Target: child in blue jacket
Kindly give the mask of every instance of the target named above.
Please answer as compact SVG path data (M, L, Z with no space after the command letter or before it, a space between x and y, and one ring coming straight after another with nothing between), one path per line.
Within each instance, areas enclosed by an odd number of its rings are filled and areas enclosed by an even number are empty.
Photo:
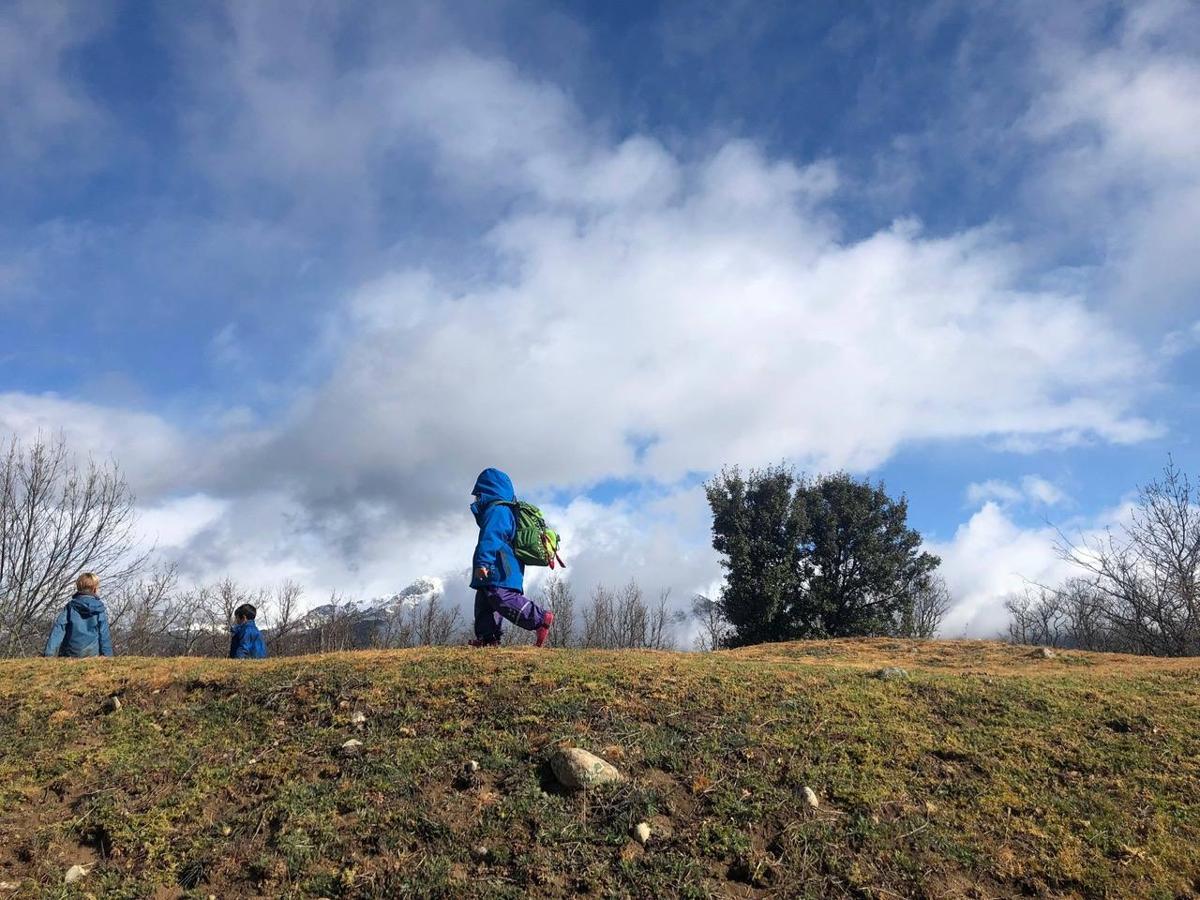
M76 581L76 591L54 623L44 650L44 656L85 657L109 657L113 655L106 607L98 597L100 581L96 574L88 572L80 575Z
M265 643L255 623L256 607L249 603L239 606L235 611L235 624L231 631L230 659L259 659L266 658L267 654Z
M476 590L474 609L474 639L468 643L477 647L499 645L502 636L504 619L536 634L536 646L543 647L554 618L553 613L540 607L523 594L524 564L518 560L513 549L516 529L516 519L513 508L507 504L516 501L512 481L507 474L495 468L487 468L480 474L472 491L475 501L470 507L479 527L479 538L474 552L471 587Z

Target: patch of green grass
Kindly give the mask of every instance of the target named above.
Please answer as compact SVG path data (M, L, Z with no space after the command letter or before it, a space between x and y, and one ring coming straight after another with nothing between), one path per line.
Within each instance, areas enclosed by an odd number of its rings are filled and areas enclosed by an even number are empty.
M95 863L81 890L105 896L262 894L289 897L729 896L754 891L790 896L929 897L1029 894L1076 896L1189 896L1200 889L1200 665L1074 654L1045 662L1003 645L972 642L833 641L712 654L425 650L273 660L257 666L216 660L12 661L0 667L0 880L21 882L24 896L61 896L63 871L75 860ZM616 763L629 779L585 794L564 794L554 786L546 761L564 743L586 748ZM903 665L911 677L887 683L867 676L880 665ZM652 839L644 849L629 838L638 821L652 822ZM338 747L352 735L365 743L361 757L344 760ZM100 703L118 691L124 708L104 716ZM804 804L805 786L821 797L817 810ZM481 763L476 777L460 774L469 758ZM361 733L350 722L355 710L368 716Z

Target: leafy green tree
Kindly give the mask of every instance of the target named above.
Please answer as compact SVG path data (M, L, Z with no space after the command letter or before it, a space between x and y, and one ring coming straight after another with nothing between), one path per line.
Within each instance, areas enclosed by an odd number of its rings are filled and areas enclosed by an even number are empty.
M706 494L713 513L713 546L721 555L727 579L719 600L721 613L734 630L728 642L732 646L790 639L798 635L793 632L794 606L799 597L805 535L808 527L803 498L795 474L785 466L751 471L745 479L737 468L727 468L706 485Z
M803 637L831 637L890 634L906 630L913 617L914 600L929 588L940 558L921 550L922 535L907 526L907 499L891 499L882 485L856 480L844 472L800 484L809 524L803 562L803 602L796 605L797 630Z
M736 468L726 468L705 486L713 517L713 544L728 575L719 601L721 613L734 629L727 642L732 646L790 639L908 633L913 630L914 604L930 591L939 558L921 550L921 534L907 527L907 500L890 498L882 485L856 480L844 472L813 479L801 478L785 465L742 473Z

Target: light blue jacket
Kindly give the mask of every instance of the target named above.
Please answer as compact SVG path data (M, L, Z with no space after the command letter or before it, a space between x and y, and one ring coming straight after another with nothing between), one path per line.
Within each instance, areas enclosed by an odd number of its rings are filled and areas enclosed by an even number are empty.
M99 598L90 594L76 593L56 619L44 650L44 656L87 657L113 655L106 608Z

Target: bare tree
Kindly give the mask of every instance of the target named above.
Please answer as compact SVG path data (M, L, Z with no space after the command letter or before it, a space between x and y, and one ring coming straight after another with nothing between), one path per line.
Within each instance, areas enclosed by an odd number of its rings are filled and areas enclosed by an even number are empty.
M1068 634L1068 619L1064 612L1060 594L1052 589L1039 586L1030 586L1021 592L1010 595L1005 601L1005 607L1010 615L1008 630L1010 642L1018 644L1041 645L1058 648L1062 646Z
M674 627L686 617L686 613L670 611L668 603L669 593L664 591L660 596L657 605L652 609L645 603L641 589L636 583L631 582L617 593L603 586L597 586L594 590L589 604L582 612L583 625L580 641L581 646L588 648L615 649L669 649L674 647Z
M334 591L323 609L319 624L316 630L316 649L320 652L334 652L354 649L356 625L360 622L361 616L355 604Z
M189 614L184 603L174 596L177 582L177 573L174 566L152 570L146 577L122 584L105 598L115 652L120 655L136 655L140 656L169 655L176 651L176 631L184 629Z
M731 632L731 627L721 614L719 602L705 595L696 595L692 601L691 609L692 615L699 624L699 631L694 642L696 649L702 651L711 651L720 649Z
M548 645L556 647L570 647L576 645L576 617L574 593L569 583L558 577L551 577L543 588L543 605L552 611L555 617L548 636Z
M643 639L643 646L649 649L674 649L675 645L674 630L676 625L686 620L687 615L684 611L673 612L669 606L670 589L664 589L659 595L657 603L649 612Z
M264 598L265 617L260 607L259 618L267 635L272 655L285 656L295 652L296 634L302 623L302 617L300 608L303 597L303 589L299 583L288 578L277 586L273 594L268 598Z
M1093 592L1091 612L1111 643L1131 652L1164 656L1200 655L1200 490L1170 459L1159 479L1139 488L1129 525L1107 530L1103 537L1082 539L1078 544L1063 538L1057 548L1061 556L1081 568Z
M911 609L907 611L899 631L902 636L921 639L930 639L936 635L943 619L953 604L953 599L943 578L939 575L933 575L928 582L917 589L913 595Z
M133 575L145 562L146 554L136 552L134 497L116 464L78 463L61 438L49 443L39 438L27 449L14 437L0 461L0 653L10 656L31 650L42 638L42 626L52 607L65 599L75 578L83 571L95 571L107 583L118 582Z
M413 608L410 613L415 623L414 636L417 645L446 645L452 642L459 634L461 627L460 617L461 611L456 607L448 609L443 605L441 593L433 593L425 602Z

